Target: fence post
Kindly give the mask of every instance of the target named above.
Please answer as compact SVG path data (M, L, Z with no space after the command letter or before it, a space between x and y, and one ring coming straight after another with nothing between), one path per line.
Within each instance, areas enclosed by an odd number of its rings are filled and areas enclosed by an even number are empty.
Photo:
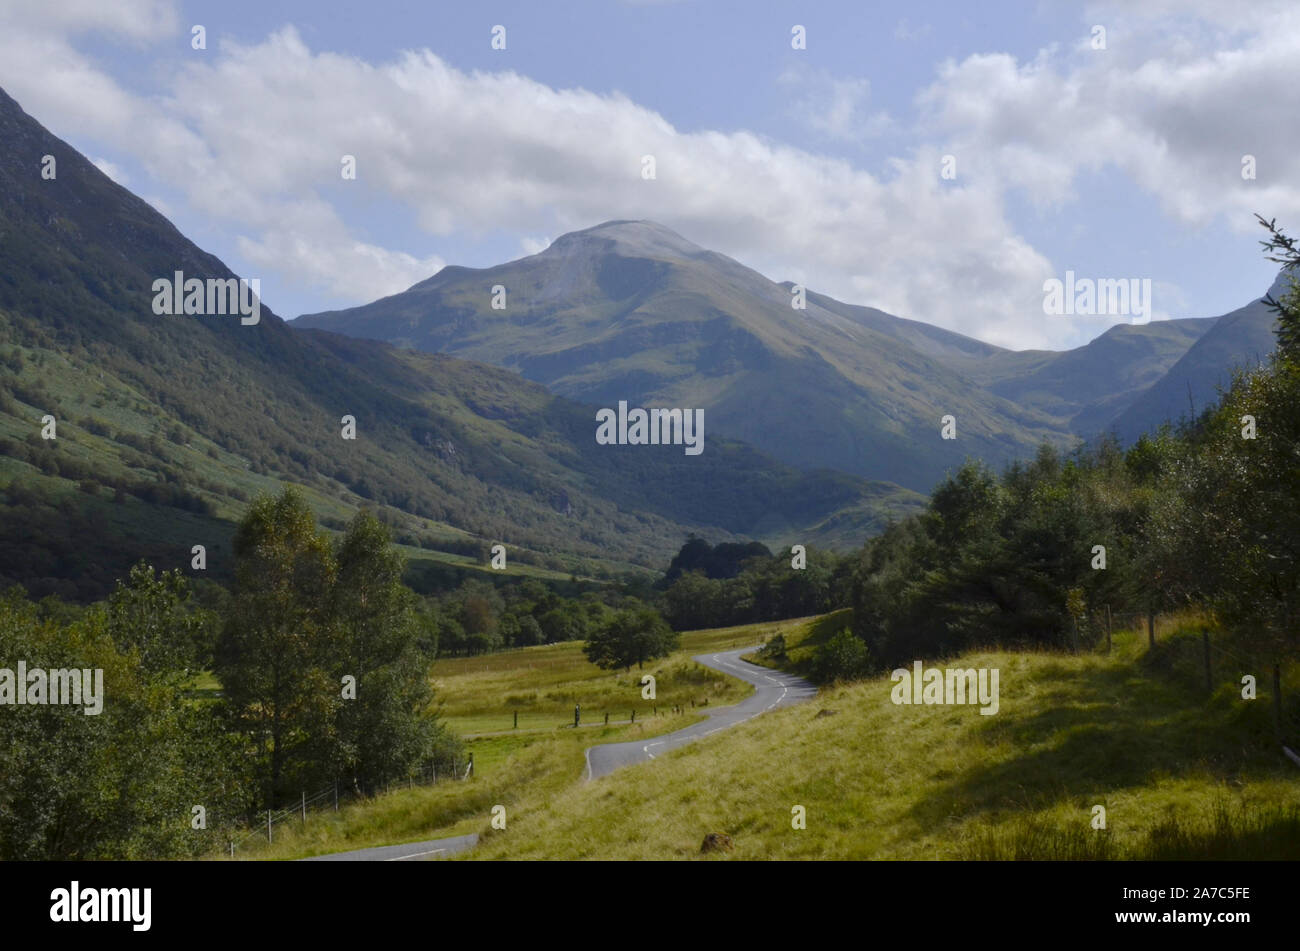
M1150 606L1148 608L1148 622L1149 644L1149 649L1154 650L1155 646L1154 627L1154 608Z
M272 825L271 812L268 808L267 815L267 823L268 843L273 842L272 833Z
M1111 608L1108 603L1106 606L1106 650L1108 655L1111 651L1111 641L1112 625Z
M302 799L302 820L305 824L306 816L306 809L305 790L301 793Z
M1211 665L1211 654L1210 637L1208 629L1203 629L1203 646L1205 678L1207 694L1213 693L1213 687Z
M1283 739L1282 729L1281 706L1281 693L1280 668L1278 664L1274 664L1272 670L1273 694L1273 713L1275 729L1279 741Z
M514 718L513 729L517 729L518 725L518 712L517 709L514 713Z
M631 723L635 724L635 709L632 709L631 714Z
M334 807L335 811L338 811L338 784L336 779L334 786Z
M235 852L235 844L232 839L229 844L230 844L230 856L233 861Z
M609 713L605 711L604 720L604 725L608 727L609 719Z
M469 752L469 763L467 772L467 776L473 775L474 769L474 756L473 752Z

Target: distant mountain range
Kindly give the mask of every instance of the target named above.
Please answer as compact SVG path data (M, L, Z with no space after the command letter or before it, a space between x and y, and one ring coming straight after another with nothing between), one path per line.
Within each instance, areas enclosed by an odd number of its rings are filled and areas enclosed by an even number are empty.
M227 568L231 529L251 497L289 482L302 486L320 517L336 528L362 504L378 508L425 570L484 568L488 545L506 543L514 571L597 576L665 566L691 532L715 539L850 546L922 501L915 492L845 473L797 468L706 428L706 452L687 457L680 446L597 446L594 410L498 368L319 331L292 330L263 303L258 324L245 326L238 317L156 315L152 283L180 271L188 278L234 279L225 264L191 243L149 205L113 182L0 91L0 588L19 581L35 593L98 597L142 555L161 567L189 567L192 544L208 545L209 573L219 578ZM342 417L355 417L357 439L342 439ZM57 439L41 438L46 415L57 422ZM40 175L46 154L56 159L54 179Z
M779 283L650 221L614 221L560 237L538 254L482 270L451 265L403 292L359 307L299 317L292 327L325 329L423 351L446 353L511 369L569 398L609 405L620 399L646 404L705 407L711 430L742 439L792 465L829 467L927 492L944 473L972 455L997 465L1032 454L1043 441L1063 446L1112 430L1126 440L1188 411L1205 407L1236 365L1252 364L1272 350L1272 316L1258 300L1222 318L1181 319L1112 327L1086 345L1069 351L1011 351L929 325L807 291L805 309L792 308L792 284ZM939 420L950 413L957 420L957 440L942 440ZM493 308L493 288L504 289L504 308Z
M1114 327L1087 345L1064 353L1008 351L950 332L809 292L805 311L790 308L791 289L653 223L619 221L563 236L540 254L484 270L450 267L404 292L363 307L284 322L263 302L260 322L247 327L236 317L158 316L152 309L155 279L236 277L224 264L189 241L149 205L115 183L0 92L0 587L19 581L36 593L98 598L142 555L161 567L188 567L193 544L208 546L210 577L226 573L232 527L254 495L297 483L326 525L337 529L361 505L376 507L412 556L412 583L434 586L463 571L483 570L488 545L507 544L513 570L553 577L614 575L663 568L687 537L855 547L889 520L916 510L936 479L971 455L997 464L1112 427L1127 437L1182 412L1187 397L1200 410L1236 364L1252 362L1271 350L1271 315L1257 302L1221 318ZM706 450L692 457L679 446L596 445L596 410L628 403L705 409ZM940 417L956 416L959 439L940 439ZM342 417L355 417L357 440L341 439ZM41 438L46 416L57 420L57 440ZM40 174L47 154L58 162L53 180ZM494 286L505 289L505 309L492 309Z

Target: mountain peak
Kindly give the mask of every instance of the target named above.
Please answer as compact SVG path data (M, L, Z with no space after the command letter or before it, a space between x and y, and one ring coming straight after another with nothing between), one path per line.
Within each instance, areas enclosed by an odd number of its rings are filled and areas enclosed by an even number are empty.
M630 257L665 257L674 258L693 257L708 253L705 249L691 242L666 226L650 220L634 220L620 219L605 222L587 229L567 233L555 239L543 254L570 254L599 249Z

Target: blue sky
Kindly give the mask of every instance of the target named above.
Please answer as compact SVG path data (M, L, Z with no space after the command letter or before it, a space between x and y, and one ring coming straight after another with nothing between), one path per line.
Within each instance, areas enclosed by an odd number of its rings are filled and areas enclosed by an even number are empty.
M0 82L29 112L171 218L183 232L246 276L261 278L265 303L284 316L362 303L420 281L445 263L482 266L532 253L563 232L614 218L653 218L770 276L1017 348L1078 346L1115 320L1042 314L1042 282L1071 270L1081 277L1152 279L1156 316L1208 316L1236 308L1264 291L1275 271L1258 253L1256 209L1300 231L1299 93L1271 82L1297 62L1300 22L1293 4L1151 0L1135 15L1125 3L757 3L751 2L289 3L64 0L48 7L0 0ZM338 176L342 154L357 156L357 181ZM638 174L645 153L657 157L654 182ZM190 48L195 23L207 29L207 49ZM793 25L806 27L807 49L791 49ZM506 27L506 50L491 49L491 28ZM1257 179L1242 180L1241 161L1256 155ZM945 154L956 158L956 180L938 174ZM1094 49L1093 26L1106 29L1106 49Z

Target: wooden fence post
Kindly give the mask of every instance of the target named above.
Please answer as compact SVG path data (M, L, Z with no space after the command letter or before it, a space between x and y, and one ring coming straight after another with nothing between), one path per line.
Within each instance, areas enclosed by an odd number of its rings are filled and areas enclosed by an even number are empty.
M1280 666L1274 663L1272 670L1273 696L1273 715L1276 733L1280 742L1283 737L1282 731Z
M1211 654L1210 637L1208 629L1203 629L1203 645L1204 665L1206 688L1207 694L1213 693L1213 688L1211 664Z
M267 815L267 821L268 843L272 843L272 825L271 812L268 808Z
M301 810L302 820L304 824L306 819L305 789L301 794L301 804L302 802Z
M517 709L514 713L514 719L513 728L516 729L518 728L518 712Z

